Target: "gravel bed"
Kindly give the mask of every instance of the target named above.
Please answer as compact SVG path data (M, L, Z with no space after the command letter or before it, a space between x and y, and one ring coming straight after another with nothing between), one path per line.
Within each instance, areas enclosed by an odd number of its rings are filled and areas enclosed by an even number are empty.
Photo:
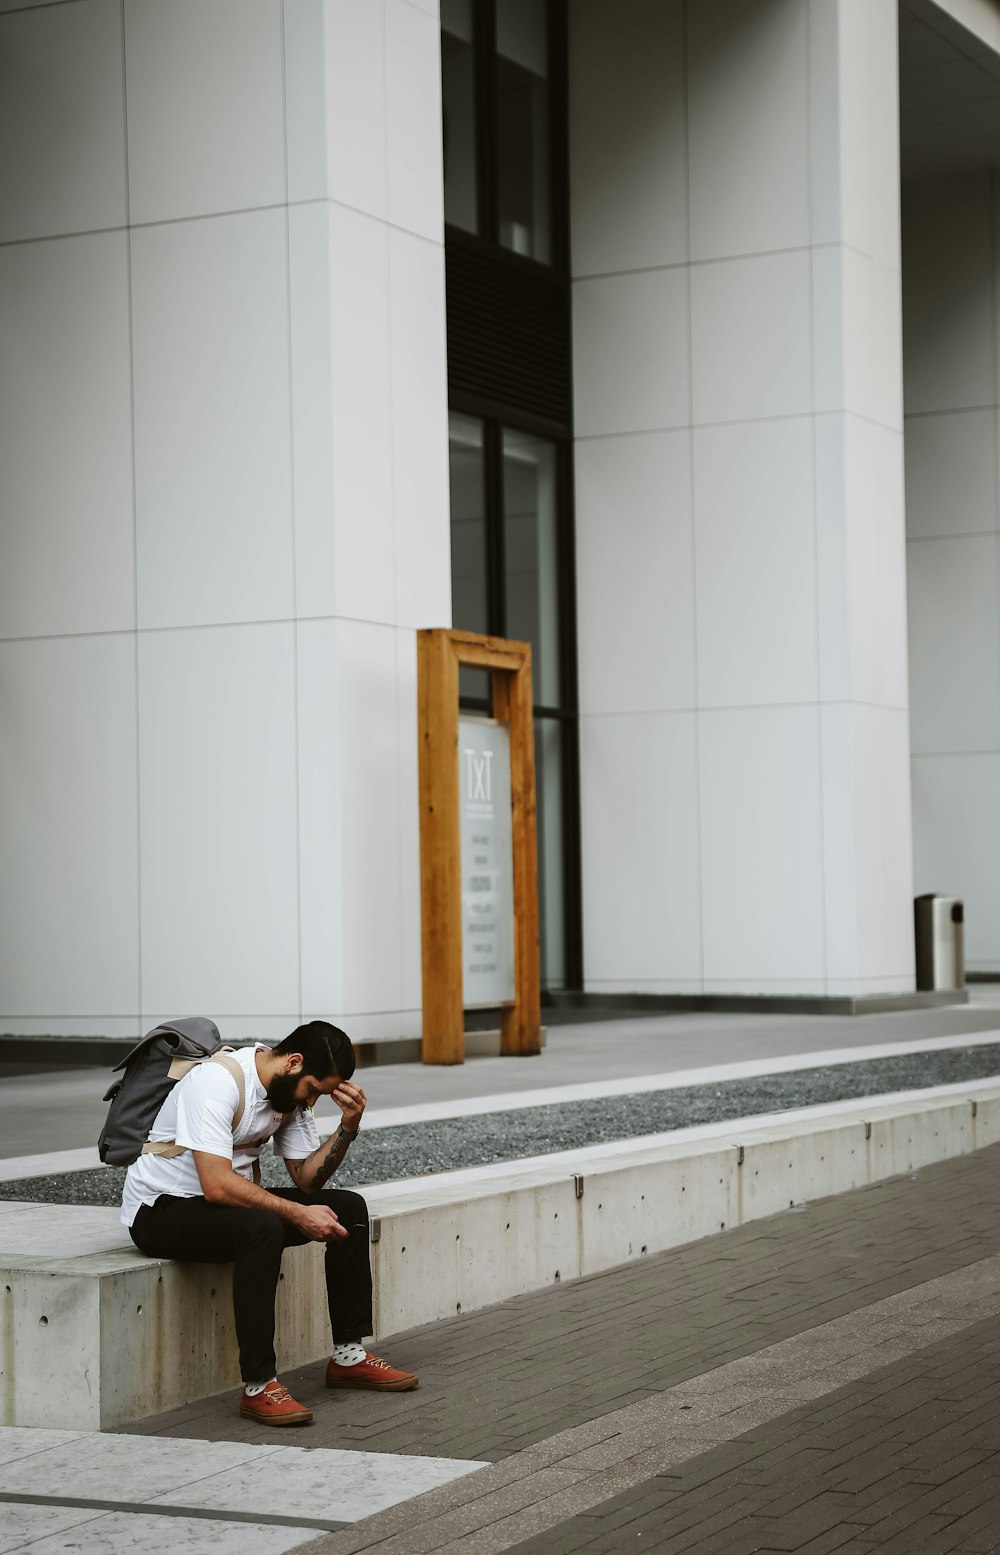
M907 1055L663 1091L547 1105L535 1108L363 1132L334 1181L336 1186L359 1186L566 1150L595 1143L659 1133L696 1125L842 1100L1000 1075L1000 1044ZM119 1204L125 1168L100 1169L0 1183L0 1199L98 1205ZM285 1167L268 1149L260 1156L264 1186L289 1185Z

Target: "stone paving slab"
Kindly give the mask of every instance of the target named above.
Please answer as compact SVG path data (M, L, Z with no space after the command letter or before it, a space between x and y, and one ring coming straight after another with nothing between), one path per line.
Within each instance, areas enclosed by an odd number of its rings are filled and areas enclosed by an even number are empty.
M422 1375L419 1391L400 1395L328 1394L320 1365L284 1375L294 1394L317 1410L309 1444L496 1461L575 1426L586 1426L617 1409L1000 1252L1000 1145L835 1199L818 1202L600 1275L517 1298L499 1306L399 1335L385 1346L389 1359ZM130 1432L267 1443L273 1434L235 1415L236 1395L226 1394L129 1427Z

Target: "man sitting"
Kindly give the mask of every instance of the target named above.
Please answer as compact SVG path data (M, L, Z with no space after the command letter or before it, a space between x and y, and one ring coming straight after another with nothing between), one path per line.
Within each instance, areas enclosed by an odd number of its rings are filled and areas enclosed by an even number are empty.
M177 1153L144 1153L129 1167L124 1187L121 1218L137 1247L147 1256L199 1262L232 1262L234 1315L244 1389L239 1408L243 1416L272 1426L310 1423L313 1412L295 1401L277 1379L274 1345L275 1299L283 1248L312 1240L326 1243L326 1280L334 1349L325 1375L328 1387L406 1390L417 1386L418 1379L367 1353L361 1340L372 1331L368 1208L359 1193L323 1189L356 1137L366 1102L364 1091L350 1082L355 1068L354 1048L344 1031L320 1020L299 1027L273 1049L261 1044L227 1055L244 1070L245 1107L237 1122L241 1086L228 1066L214 1060L198 1064L176 1083L158 1112L148 1140L178 1147ZM295 1186L268 1190L260 1186L259 1153L271 1138ZM321 1145L312 1107L320 1095L330 1095L343 1114L333 1138Z

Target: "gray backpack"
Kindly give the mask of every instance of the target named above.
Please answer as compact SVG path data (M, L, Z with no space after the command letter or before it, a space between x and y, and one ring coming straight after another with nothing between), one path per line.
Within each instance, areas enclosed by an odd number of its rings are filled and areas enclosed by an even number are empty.
M149 1143L147 1138L162 1104L177 1081L199 1062L214 1061L225 1065L239 1085L239 1102L233 1121L234 1134L245 1110L245 1078L241 1067L232 1056L232 1050L223 1048L218 1028L206 1017L190 1017L164 1024L150 1031L112 1071L124 1071L122 1078L113 1083L103 1099L111 1104L98 1144L100 1158L106 1165L129 1166L144 1152L173 1157L185 1149L172 1141Z

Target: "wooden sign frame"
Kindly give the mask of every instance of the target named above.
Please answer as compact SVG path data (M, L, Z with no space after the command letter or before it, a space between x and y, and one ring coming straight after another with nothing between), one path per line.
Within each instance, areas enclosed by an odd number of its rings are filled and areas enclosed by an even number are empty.
M448 1065L464 1062L464 1033L459 771L459 666L471 666L491 672L494 718L510 727L514 915L515 1000L501 1010L501 1053L510 1056L539 1053L541 1029L537 851L531 645L457 630L436 629L417 632L423 1017L422 1062Z

